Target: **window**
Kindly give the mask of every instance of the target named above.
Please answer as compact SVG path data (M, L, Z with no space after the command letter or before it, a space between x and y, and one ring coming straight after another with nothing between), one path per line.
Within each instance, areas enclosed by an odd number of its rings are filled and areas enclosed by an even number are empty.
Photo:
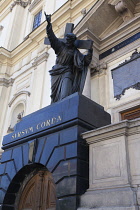
M137 108L129 110L127 110L121 113L121 119L123 120L127 120L125 119L130 120L137 118L139 118L140 116L140 107L137 107Z
M42 11L41 11L37 13L34 18L33 29L33 30L37 28L40 24L41 23Z

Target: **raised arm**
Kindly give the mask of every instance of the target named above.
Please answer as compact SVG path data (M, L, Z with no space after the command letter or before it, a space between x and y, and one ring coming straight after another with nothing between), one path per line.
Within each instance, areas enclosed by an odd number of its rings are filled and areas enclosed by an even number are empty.
M47 31L48 38L51 44L51 46L54 50L56 54L58 53L61 47L61 42L59 40L55 35L52 29L51 19L51 15L47 15L45 11L44 13L46 18L47 24L48 22L46 29L46 33Z

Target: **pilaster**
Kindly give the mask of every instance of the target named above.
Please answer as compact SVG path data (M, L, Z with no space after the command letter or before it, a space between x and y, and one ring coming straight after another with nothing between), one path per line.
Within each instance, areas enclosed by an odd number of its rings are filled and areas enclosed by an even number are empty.
M34 63L33 61L32 65L34 69L34 76L33 81L32 94L31 98L32 108L32 112L33 110L35 111L41 108L42 108L43 99L44 93L45 95L44 90L45 82L47 67L46 69L46 65L48 58L49 54L46 52L43 53L34 59ZM36 88L37 87L39 88Z
M11 18L9 26L9 30L8 35L9 33L7 49L11 51L15 48L23 41L24 37L24 31L27 15L26 5L27 7L29 3L30 2L26 2L21 0L16 0L18 1L14 1L13 5L12 3L10 8L11 12Z
M0 108L1 106L0 113L0 123L1 121L0 128L0 146L2 142L2 139L4 127L6 115L6 109L7 111L9 97L13 83L14 83L14 79L11 78L11 79L0 78Z

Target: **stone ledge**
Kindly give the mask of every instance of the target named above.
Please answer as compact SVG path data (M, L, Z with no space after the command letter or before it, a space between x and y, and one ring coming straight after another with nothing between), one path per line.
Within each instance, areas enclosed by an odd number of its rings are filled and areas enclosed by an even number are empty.
M92 191L87 191L83 196L82 194L80 202L81 208L78 208L78 210L98 209L99 210L121 210L127 209L132 210L136 210L135 203L136 203L135 192L129 187L126 187L122 188L111 189Z
M119 123L116 123L99 128L82 134L82 136L85 140L86 138L87 143L90 144L101 141L108 139L111 139L116 137L125 135L128 136L140 133L140 118L133 120L129 121L129 120L120 121Z

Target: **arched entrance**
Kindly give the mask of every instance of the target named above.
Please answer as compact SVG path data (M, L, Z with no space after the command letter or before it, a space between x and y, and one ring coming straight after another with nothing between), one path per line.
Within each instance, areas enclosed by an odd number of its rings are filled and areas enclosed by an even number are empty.
M56 208L56 194L55 185L53 180L52 175L49 171L45 170L40 170L35 173L36 174L32 173L27 176L20 188L19 192L17 196L16 203L16 209L21 210L55 210Z

